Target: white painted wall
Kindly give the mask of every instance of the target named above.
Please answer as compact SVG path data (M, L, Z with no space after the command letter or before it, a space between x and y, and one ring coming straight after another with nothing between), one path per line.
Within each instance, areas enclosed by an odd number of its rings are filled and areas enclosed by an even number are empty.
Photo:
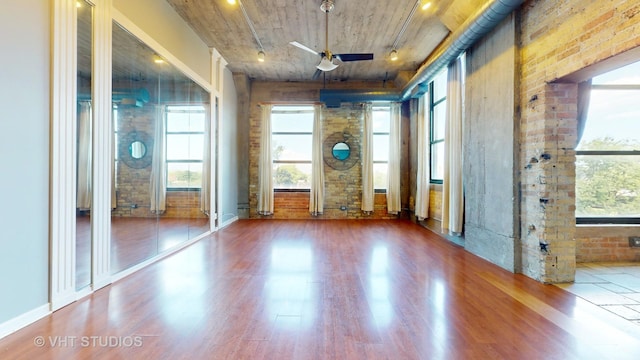
M228 223L235 220L238 215L238 162L237 158L238 148L238 128L237 123L238 103L238 99L232 73L227 69L225 69L223 82L224 86L223 93L223 109L220 142L221 157L219 161L221 177L220 178L220 186L221 208L219 212L220 224L223 226Z
M0 324L48 304L48 279L49 173L49 98L50 6L48 1L36 0L3 1L0 8L0 47L2 54L0 58L0 271Z
M165 0L113 0L113 7L124 15L186 65L204 79L211 79L210 56L209 48L205 44Z

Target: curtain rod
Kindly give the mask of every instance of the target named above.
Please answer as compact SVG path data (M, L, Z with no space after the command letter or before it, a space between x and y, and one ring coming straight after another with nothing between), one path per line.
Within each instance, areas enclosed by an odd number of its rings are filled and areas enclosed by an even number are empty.
M323 102L311 101L287 101L289 102L281 101L271 101L269 102L258 102L257 105L259 107L263 105L290 105L294 106L303 105L324 105L324 103Z

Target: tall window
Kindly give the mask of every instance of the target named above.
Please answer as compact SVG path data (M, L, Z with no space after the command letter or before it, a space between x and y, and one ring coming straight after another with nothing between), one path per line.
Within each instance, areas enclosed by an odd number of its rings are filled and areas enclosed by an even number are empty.
M188 189L201 188L202 180L202 168L203 164L205 121L206 114L204 106L188 106L167 106L166 111L166 123L167 189Z
M444 172L444 146L446 115L447 69L445 69L437 75L429 85L429 93L428 111L430 122L430 180L433 183L442 183Z
M295 189L310 189L312 153L312 140L314 113L313 106L273 106L271 114L272 136L273 182L274 189L278 190Z
M638 62L593 78L588 111L583 134L577 149L576 166L576 215L578 223L640 223L640 108L637 104L640 100L640 62Z
M380 191L385 190L387 187L388 176L389 144L390 120L390 105L375 105L372 107L373 137L373 161L374 183L374 189Z

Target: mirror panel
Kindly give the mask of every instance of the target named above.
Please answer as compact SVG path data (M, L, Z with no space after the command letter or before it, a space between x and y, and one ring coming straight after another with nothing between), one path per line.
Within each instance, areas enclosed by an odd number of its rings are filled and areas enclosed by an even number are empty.
M152 49L114 21L113 28L113 71L114 141L117 145L114 150L116 205L112 213L111 231L112 237L111 245L112 273L119 272L153 257L209 230L209 211L202 199L210 196L209 181L206 177L209 158L207 154L210 122L209 93L162 58Z
M91 223L92 191L92 130L93 126L92 103L92 33L93 23L92 19L93 7L85 1L77 1L77 93L76 156L76 291L91 285Z
M332 154L335 159L343 161L347 159L349 157L350 153L350 149L349 145L344 142L338 142L333 146L332 150Z

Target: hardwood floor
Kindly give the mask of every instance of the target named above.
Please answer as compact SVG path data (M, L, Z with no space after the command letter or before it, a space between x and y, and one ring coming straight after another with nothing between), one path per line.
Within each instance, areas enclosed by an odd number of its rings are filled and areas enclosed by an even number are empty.
M202 234L209 230L209 218L151 218L129 217L112 217L111 224L112 228L111 237L111 269L114 274L133 266ZM90 271L91 263L91 225L89 216L84 215L76 217L77 231L77 245L76 280L78 289L90 285L91 277Z
M30 326L0 340L0 359L442 359L640 359L640 329L555 286L541 284L524 276L511 274L442 239L424 228L406 221L344 220L309 221L241 220L175 254L60 310Z

